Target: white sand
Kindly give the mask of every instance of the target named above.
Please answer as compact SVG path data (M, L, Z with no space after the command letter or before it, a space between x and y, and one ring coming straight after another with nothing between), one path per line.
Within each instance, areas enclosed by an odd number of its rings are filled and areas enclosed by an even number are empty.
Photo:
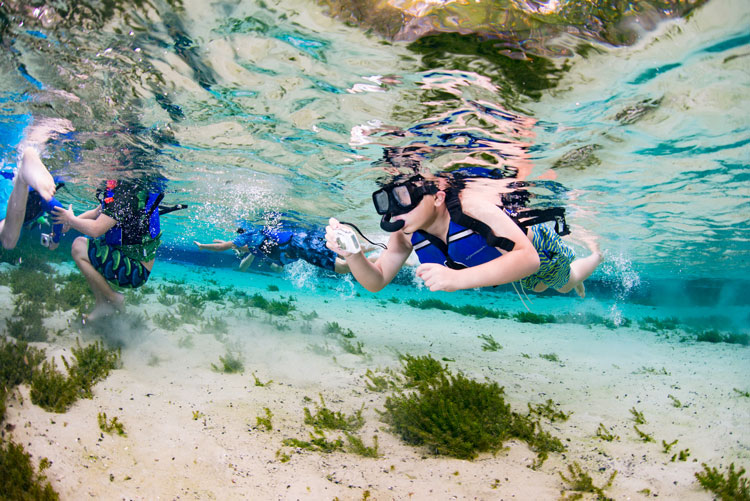
M558 499L564 485L559 476L575 460L602 486L613 471L619 472L607 494L616 499L644 499L650 496L662 499L712 499L710 494L700 489L693 476L703 462L724 468L732 462L747 467L750 462L750 401L733 390L749 390L750 349L734 345L677 342L634 327L611 329L568 324L539 326L504 320L481 319L387 302L407 290L393 285L373 300L371 294L346 298L328 287L333 285L350 294L346 284L317 280L298 290L280 277L201 271L207 277L271 299L292 294L297 300L297 320L290 322L291 330L277 331L260 312L256 318L216 303L207 306L207 315L222 315L230 322L231 332L223 342L191 325L178 332L118 332L117 337L130 339L123 351L123 367L95 387L93 400L80 400L65 414L48 413L31 403L26 386L19 389L22 400L10 399L5 422L15 426L11 436L38 460L46 456L52 463L46 474L63 499L363 499L367 490L372 499ZM544 428L565 441L568 451L552 455L537 472L529 468L536 456L524 443L510 440L498 455L482 454L474 462L427 455L425 450L403 444L378 418L387 394L366 391L363 376L367 368L398 367L397 352L455 359L448 367L479 379L488 378L504 386L512 409L523 413L527 402L542 403L550 398L571 414L569 421ZM321 393L330 409L352 413L364 404L365 427L357 434L370 446L377 433L381 458L371 459L347 453L323 454L281 446L284 438L308 439L311 428L303 423L303 407L313 408ZM321 333L329 320L355 331L369 357L344 354L334 338ZM85 343L100 339L92 333L69 329L49 343L39 343L51 355L68 354L77 337ZM595 308L594 300L535 298L533 311L561 313L568 308ZM219 374L210 368L228 348L241 352L245 365L245 374ZM102 434L96 423L99 411L124 423L127 437ZM160 276L175 280L195 270L159 263L151 285L158 285ZM636 436L630 411L635 406L649 421L639 428L655 437L656 443L644 443ZM504 348L495 352L483 352L478 334L491 334ZM266 406L273 412L274 431L262 431L255 426ZM605 443L594 435L600 422L611 428L620 440ZM150 315L168 310L151 295L149 303L138 307ZM11 312L9 289L0 288L3 316ZM319 312L307 333L299 313ZM689 460L670 462L671 455L689 447ZM661 442L679 440L670 454L663 453ZM474 293L488 307L499 297ZM554 352L562 361L555 364L538 356ZM190 333L193 347L183 349L177 344ZM74 316L71 311L52 322L62 325ZM269 386L255 386L253 372L262 381L274 380ZM277 450L292 457L288 462L279 461ZM269 282L279 285L280 292L267 292ZM333 351L331 355L317 354L321 347ZM669 394L683 405L675 408Z

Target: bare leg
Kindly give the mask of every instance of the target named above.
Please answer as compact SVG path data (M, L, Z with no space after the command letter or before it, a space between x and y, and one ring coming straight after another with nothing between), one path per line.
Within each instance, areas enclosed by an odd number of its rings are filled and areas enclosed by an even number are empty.
M77 237L73 244L71 251L72 256L78 267L86 279L95 297L96 304L94 309L87 317L88 320L94 320L101 317L107 316L124 309L124 296L114 291L109 285L106 280L93 266L89 260L87 251L88 247L88 243L86 237Z
M583 283L595 270L603 260L602 254L595 239L591 239L586 242L593 253L585 258L577 259L571 264L571 271L569 280L562 288L558 289L559 292L566 293L574 289L581 298L585 297L585 288Z
M40 194L44 200L48 201L55 195L55 183L53 177L51 176L42 162L38 152L34 147L28 147L23 150L21 161L21 165L16 176L23 178L28 187L32 188Z
M248 254L247 256L242 259L239 266L239 270L243 272L247 270L253 262L255 259L255 255L251 254Z

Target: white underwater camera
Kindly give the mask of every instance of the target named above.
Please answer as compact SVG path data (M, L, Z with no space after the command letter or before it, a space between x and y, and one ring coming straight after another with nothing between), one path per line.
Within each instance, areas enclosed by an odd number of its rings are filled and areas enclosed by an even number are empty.
M51 235L46 233L42 233L40 241L41 245L45 247L49 247L52 240Z
M361 252L361 247L358 238L352 229L344 226L341 226L334 231L337 244L342 251L354 254Z

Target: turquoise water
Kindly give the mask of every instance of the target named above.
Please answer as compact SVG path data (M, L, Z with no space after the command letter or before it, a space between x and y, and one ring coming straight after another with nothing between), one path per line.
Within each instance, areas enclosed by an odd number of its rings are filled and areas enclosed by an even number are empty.
M7 427L35 458L50 458L49 478L63 498L156 498L275 499L426 499L557 499L570 462L581 462L601 486L613 470L619 473L609 494L618 499L654 494L666 499L709 499L694 480L701 463L748 465L748 374L750 215L750 4L744 0L617 2L352 2L155 0L147 2L58 2L30 7L24 2L0 2L0 168L13 170L24 128L38 118L68 119L74 130L49 140L43 158L52 173L68 181L57 197L78 212L94 206L94 190L104 178L146 177L164 182L167 204L186 203L189 209L162 216L163 242L147 287L127 296L126 314L85 326L75 310L45 314L47 357L68 357L78 342L122 346L123 368L96 386L94 399L78 401L65 415L54 416L15 394L8 396ZM518 295L510 285L451 293L429 293L409 265L379 294L368 293L348 275L336 275L300 261L276 271L260 265L243 274L233 253L198 252L193 240L229 239L245 221L273 227L283 221L322 227L331 216L357 223L369 237L386 240L369 197L384 178L417 165L434 173L467 165L498 169L528 182L536 204L566 207L574 249L586 256L582 238L597 238L606 260L588 281L586 299L554 293ZM569 447L536 472L528 469L534 455L522 444L506 442L508 449L473 462L432 456L390 434L379 415L391 393L365 390L366 374L399 368L401 354L429 355L470 377L502 384L515 411L551 399L573 416L569 422L544 424ZM285 438L309 438L302 411L319 396L344 413L364 409L364 440L380 436L381 459L303 451L281 445ZM54 255L38 245L39 228L24 230L21 248L53 263L58 274L78 273L69 257L71 233ZM102 410L124 422L129 438L102 436L94 418ZM0 284L0 318L7 336L18 313L11 289ZM251 304L254 294L294 307L290 315L270 315ZM644 412L656 443L646 444L633 431L632 409ZM244 362L243 374L224 374L212 367L229 354ZM670 460L658 442L678 440L689 461ZM0 274L6 280L19 258L0 249ZM276 429L268 434L253 424L271 408ZM697 336L716 330L736 342L697 342ZM596 437L598 425L621 437L608 443ZM353 332L351 339L329 332L332 321ZM492 352L482 345L490 338L503 347Z
M697 7L653 4L614 20L590 12L584 22L567 6L545 17L544 3L510 11L534 25L529 32L501 32L505 45L487 38L487 22L457 8L478 35L457 35L444 18L443 35L416 36L429 17L404 19L400 28L368 18L346 25L325 15L325 9L305 4L179 2L96 10L95 6L26 8L12 3L2 6L2 84L3 162L10 169L16 159L12 134L35 117L69 118L76 131L50 141L46 157L50 170L70 181L60 198L82 210L91 202L93 186L101 179L118 175L151 175L167 179L167 202L189 204L190 209L162 218L166 238L158 259L214 266L234 266L232 259L194 253L193 239L228 238L242 219L273 225L281 218L321 226L331 216L360 223L365 232L385 239L368 197L391 166L408 167L415 160L433 173L463 164L511 169L529 181L554 175L555 184L536 182L543 203L566 206L570 223L599 239L608 259L591 279L590 293L607 304L728 307L738 329L747 323L745 294L748 250L748 162L750 147L747 94L750 11L744 1L720 0ZM420 285L406 273L402 282Z

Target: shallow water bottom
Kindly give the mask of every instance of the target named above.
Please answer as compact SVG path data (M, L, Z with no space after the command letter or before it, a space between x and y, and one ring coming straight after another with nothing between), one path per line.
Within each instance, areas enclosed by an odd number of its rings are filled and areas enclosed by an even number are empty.
M77 338L86 343L104 338L109 344L122 344L123 367L95 387L93 400L80 400L65 414L50 414L31 404L26 388L9 405L7 421L15 425L13 435L37 460L44 455L53 463L46 474L64 500L88 496L105 499L365 499L557 499L565 486L558 474L576 461L602 486L615 470L618 474L606 494L614 498L710 499L693 478L703 462L724 469L732 462L747 467L750 456L750 398L746 398L750 349L739 345L685 342L680 331L656 333L632 326L615 328L598 325L521 323L510 319L475 318L450 311L415 308L404 303L405 298L437 298L458 303L478 298L485 307L514 312L524 308L517 297L509 293L436 294L394 284L374 297L345 278L336 281L314 276L307 268L283 275L246 274L224 269L203 269L179 263L158 263L145 300L99 328L79 328L71 311L46 322L61 333L45 346L49 356L68 355ZM530 468L537 456L522 442L508 441L497 455L483 454L471 461L432 456L426 450L407 445L390 433L378 414L390 393L367 390L366 370L399 369L399 354L429 355L470 377L500 383L514 411L525 412L528 405L553 401L571 417L565 422L545 423L545 429L563 440L568 450L551 456L537 471ZM322 396L330 409L351 413L361 408L367 424L357 433L368 446L377 434L380 457L375 460L348 453L311 452L281 444L285 438L309 439L312 428L304 423L304 407L313 409ZM167 306L158 301L161 285L176 285L189 293L217 289L227 296L206 303L203 319L226 319L226 332L210 332L205 321L168 330L157 327L154 317L176 311L178 304ZM684 313L639 306L551 296L531 299L534 313L592 312L635 319L651 315L663 318ZM269 314L257 308L238 308L228 299L238 290L295 305L289 316ZM102 434L96 422L100 411L123 422L128 436ZM226 374L214 370L228 354L244 363L242 373ZM647 421L638 427L655 440L645 443L635 430L631 408L641 412ZM332 321L354 333L347 346L330 328ZM600 423L618 438L608 443L595 435ZM481 335L491 336L502 348L485 352ZM265 431L256 421L271 411L273 430ZM2 288L3 314L11 310L9 290ZM670 459L681 450L688 454L684 461ZM678 441L667 454L662 442ZM131 320L139 313L145 315L140 324Z

